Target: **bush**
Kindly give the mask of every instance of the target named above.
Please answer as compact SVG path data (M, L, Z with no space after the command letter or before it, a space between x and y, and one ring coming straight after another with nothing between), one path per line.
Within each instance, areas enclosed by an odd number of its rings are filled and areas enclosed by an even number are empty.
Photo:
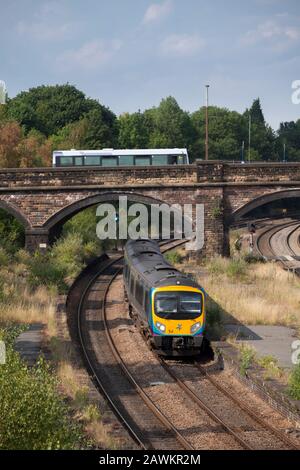
M229 277L241 277L245 276L246 272L246 265L245 261L239 258L235 259L232 259L229 261L226 273Z
M8 266L10 263L10 257L6 250L2 247L0 247L0 267Z
M250 367L255 359L255 353L254 349L247 345L243 345L241 348L240 367L240 371L241 375L246 375L246 372Z
M170 252L165 254L164 256L167 261L171 264L173 265L177 264L181 264L183 260L183 256L178 252L176 251L172 251Z
M289 393L291 397L297 400L300 400L300 363L298 363L293 369L290 375L289 380Z
M266 261L262 256L256 255L252 253L246 253L243 258L246 263L249 264L254 264L259 262L261 263L265 263Z
M67 286L65 280L66 270L60 265L56 264L55 260L49 259L49 255L43 255L37 254L30 262L29 282L30 286L35 288L41 285L50 286L57 286L59 290L64 292Z
M84 261L85 256L83 239L79 234L73 233L69 233L69 234L57 241L53 247L51 253L51 260L56 267L62 272L64 272L66 277L76 277L79 273L85 266Z
M82 438L80 429L76 423L71 425L66 406L57 391L58 383L44 360L40 359L37 365L32 368L28 368L13 349L11 342L12 337L4 334L7 345L6 363L1 365L0 384L0 449L11 449L16 450L20 449L31 450L72 449L77 448Z

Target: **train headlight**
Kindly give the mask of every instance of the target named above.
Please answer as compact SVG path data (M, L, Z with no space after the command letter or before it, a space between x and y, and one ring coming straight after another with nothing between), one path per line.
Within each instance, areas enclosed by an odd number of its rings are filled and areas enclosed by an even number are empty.
M193 325L192 326L190 330L190 333L193 334L197 332L201 327L201 323L198 322Z
M163 324L159 322L156 322L156 326L161 332L165 332L166 330L166 326Z

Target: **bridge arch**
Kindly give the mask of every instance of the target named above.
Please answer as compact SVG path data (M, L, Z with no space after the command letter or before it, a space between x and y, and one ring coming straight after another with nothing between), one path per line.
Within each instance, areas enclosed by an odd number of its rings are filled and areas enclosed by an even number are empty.
M121 191L113 190L115 191L106 191L102 193L94 194L72 202L57 212L48 219L41 228L42 234L48 234L48 243L51 243L60 236L63 225L74 216L83 210L98 204L116 201L118 200L120 196L125 196L128 198L128 202L133 203L139 203L147 205L154 204L159 205L166 204L171 206L174 202L160 199L156 197L135 192ZM181 211L177 213L182 217L182 227L185 223L185 216ZM177 211L175 205L174 214Z
M22 224L25 229L25 230L29 230L31 227L31 225L29 221L25 215L16 207L10 203L6 201L2 200L0 200L0 208L4 210L8 213L14 217Z
M233 225L236 223L240 222L249 214L254 210L264 205L278 201L296 199L300 199L300 189L292 188L293 189L282 190L268 193L258 197L250 201L232 213L229 217L227 223L229 225ZM299 211L300 213L300 206Z
M120 196L126 196L130 202L141 203L149 205L150 204L161 204L165 201L148 196L140 194L121 191L114 191L112 192L106 192L94 195L89 196L71 203L63 208L51 217L44 223L43 228L49 230L53 230L57 226L61 226L71 218L78 213L87 208L101 203L117 201Z

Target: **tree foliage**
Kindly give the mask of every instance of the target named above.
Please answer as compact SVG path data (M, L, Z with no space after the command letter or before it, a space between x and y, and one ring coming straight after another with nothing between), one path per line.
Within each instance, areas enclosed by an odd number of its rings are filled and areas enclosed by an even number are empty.
M192 161L198 158L204 158L205 148L205 107L191 113L184 111L172 96L163 99L157 107L153 107L142 112L124 113L117 119L114 113L97 101L86 97L81 91L69 84L50 86L40 86L21 93L0 107L0 167L26 167L51 165L52 160L51 155L53 150L74 148L87 149L112 148L152 148L187 147ZM209 159L240 160L243 141L245 150L244 159L248 158L248 133L249 118L251 114L251 160L277 161L282 160L284 143L286 148L286 155L289 160L300 161L300 120L281 124L277 133L266 123L259 98L257 98L243 114L223 108L209 106Z

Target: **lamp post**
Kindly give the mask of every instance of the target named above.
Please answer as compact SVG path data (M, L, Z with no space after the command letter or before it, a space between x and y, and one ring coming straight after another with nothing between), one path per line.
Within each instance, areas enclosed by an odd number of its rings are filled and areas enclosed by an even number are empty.
M206 128L205 147L205 160L208 160L209 156L209 144L208 121L208 115L209 97L209 85L206 85Z
M249 111L249 143L248 156L248 160L250 164L251 158L251 115Z

